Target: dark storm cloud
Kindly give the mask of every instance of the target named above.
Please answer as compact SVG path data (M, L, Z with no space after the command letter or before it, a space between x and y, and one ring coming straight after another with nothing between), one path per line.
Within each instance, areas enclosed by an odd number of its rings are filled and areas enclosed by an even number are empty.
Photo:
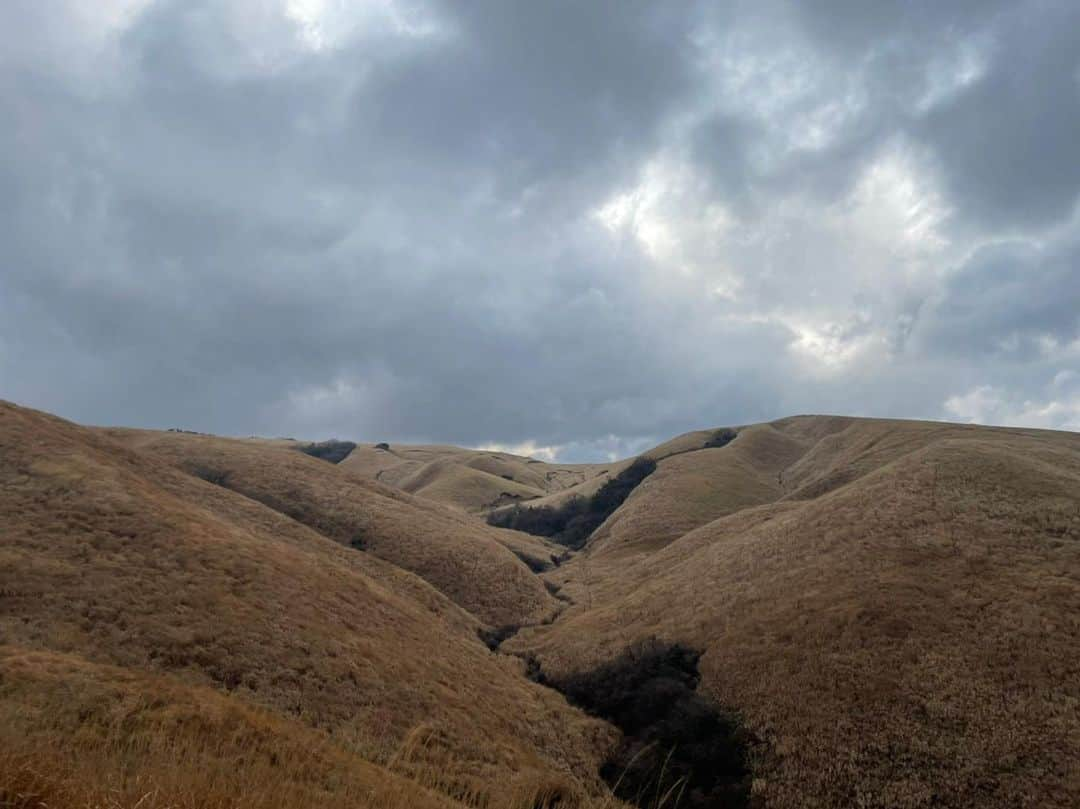
M1080 339L1080 286L1077 282L1080 265L1080 243L1074 240L1048 249L1022 243L993 244L980 249L962 266L953 273L944 287L942 300L935 311L929 338L933 344L963 356L977 354L997 359L1013 356L1030 361L1048 345L1068 345Z
M992 66L965 92L930 113L920 125L919 133L934 146L956 202L978 223L1007 231L1057 221L1068 215L1075 204L1080 183L1080 161L1076 152L1080 143L1080 5L1070 2L1017 7L998 19Z
M13 2L0 11L0 213L0 395L82 421L282 434L556 446L573 458L632 452L681 430L817 410L901 416L992 414L996 418L1037 418L1007 402L1044 400L1053 426L1074 423L1061 374L1077 368L1077 189L1080 184L1080 32L1073 4L927 4L369 3L109 0L97 6Z
M507 3L495 1L460 4L451 13L458 33L451 42L376 75L369 90L354 100L355 127L386 144L402 147L407 155L421 154L501 170L496 182L520 188L536 182L559 182L573 172L594 171L614 158L631 159L653 138L667 111L676 107L690 88L689 41L695 18L690 3L599 2Z

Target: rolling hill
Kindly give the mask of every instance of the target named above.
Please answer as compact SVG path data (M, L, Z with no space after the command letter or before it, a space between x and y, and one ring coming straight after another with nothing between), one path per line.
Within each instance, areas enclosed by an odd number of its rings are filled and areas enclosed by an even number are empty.
M307 456L301 443L84 427L6 403L0 411L0 726L0 801L21 793L51 806L156 806L465 806L501 809L615 805L603 781L619 789L626 751L643 753L648 738L669 742L672 772L683 759L709 777L709 758L730 752L702 736L722 732L747 747L749 793L682 787L681 806L848 807L1070 807L1080 804L1080 434L812 415L687 433L644 453L655 465L573 553L543 537L490 527L483 517L508 507L560 510L575 494L590 504L632 463L563 467L501 453L453 448L359 444L337 464ZM643 807L658 802L662 773L651 796L622 794Z
M497 451L471 450L448 446L379 444L357 446L341 463L341 467L369 479L392 485L404 491L472 512L482 512L505 504L542 498L594 481L603 482L612 465L588 464L554 464Z
M46 749L64 777L31 787L52 805L96 772L84 793L148 789L172 807L173 789L232 791L235 806L248 805L236 785L260 780L271 761L273 794L249 805L287 805L286 794L345 806L358 791L368 795L360 805L383 806L380 794L403 796L398 805L444 805L439 795L507 805L547 788L574 796L599 792L596 768L612 730L569 707L560 696L523 678L518 660L492 654L476 635L482 621L422 578L375 555L347 547L257 500L183 471L185 465L209 456L185 451L189 437L137 451L95 432L34 411L0 403L0 507L4 524L0 555L0 710L8 717L0 794L14 796L12 781L31 778L25 765ZM487 530L480 524L475 537L455 528L411 538L456 543L476 576L461 586L499 575L508 578L461 601L508 609L496 596L512 586L527 606L513 614L526 617L537 604L524 580L534 576L495 540L479 545ZM336 468L292 451L254 448L262 463L301 461L294 473L330 485L318 473ZM384 496L403 532L430 530L421 518L440 509L411 504L407 497ZM261 496L273 485L250 473L241 447L234 448L236 482ZM175 757L190 757L193 771L185 774L165 765ZM212 758L220 772L204 773L201 765ZM176 449L179 466L162 460ZM228 761L252 763L237 772ZM477 545L489 552L478 564Z
M312 458L294 448L255 440L241 440L174 432L105 430L106 437L135 449L140 455L180 469L257 502L346 546L357 548L420 576L462 607L491 625L520 624L542 620L553 612L556 603L522 561L510 549L535 541L490 527L435 502L410 495L352 474L347 467Z
M701 650L702 689L740 714L759 740L755 792L768 806L1072 806L1080 797L1080 435L912 422L805 417L741 428L737 439L721 449L687 449L705 436L694 433L681 453L668 455L597 533L581 556L548 575L574 603L554 625L523 630L506 648L535 658L546 673L585 670L652 635Z

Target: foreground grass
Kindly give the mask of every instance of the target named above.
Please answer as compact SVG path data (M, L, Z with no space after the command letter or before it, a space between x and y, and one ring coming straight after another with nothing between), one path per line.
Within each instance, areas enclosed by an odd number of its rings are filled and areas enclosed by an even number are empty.
M456 809L460 807L530 809L554 805L595 809L617 806L613 801L579 795L571 785L543 775L501 794L483 783L452 778L430 728L418 727L383 765L337 745L332 738L209 689L188 686L169 678L95 665L70 656L0 647L0 808L9 809L268 809L280 807Z

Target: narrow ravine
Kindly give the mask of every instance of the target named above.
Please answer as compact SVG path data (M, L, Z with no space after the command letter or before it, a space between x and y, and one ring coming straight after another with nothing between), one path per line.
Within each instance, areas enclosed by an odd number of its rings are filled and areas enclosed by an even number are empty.
M515 654L525 662L525 676L538 684L558 691L574 706L619 728L622 738L603 763L598 773L618 798L642 809L744 809L750 806L751 773L749 751L752 738L735 712L728 711L698 691L700 652L682 645L652 639L629 645L619 656L593 669L557 676L546 675L538 658L531 653ZM501 645L525 627L507 626L480 632L480 637L494 653L501 653Z

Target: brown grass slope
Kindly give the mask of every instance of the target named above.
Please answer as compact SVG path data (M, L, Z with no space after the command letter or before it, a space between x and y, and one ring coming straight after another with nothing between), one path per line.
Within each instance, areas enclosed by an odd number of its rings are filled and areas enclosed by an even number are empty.
M809 448L799 460L784 470L782 482L786 497L792 499L810 499L852 481L904 455L944 439L969 437L980 429L967 425L870 419L793 417L773 423L776 429L808 444ZM984 435L1002 437L1011 433L1007 430L989 430L981 428ZM1011 431L1018 435L1039 436L1035 431Z
M560 697L523 679L518 661L491 654L475 637L476 620L418 578L370 555L349 549L252 500L124 448L95 433L40 413L0 402L0 645L8 656L57 654L76 668L86 663L171 678L178 688L210 689L317 733L344 756L360 756L415 778L434 772L443 791L501 804L537 783L564 782L571 791L592 785L598 757L610 738L609 730L569 708ZM87 686L76 671L66 681L71 699ZM16 689L2 699L24 706L27 692Z
M461 804L334 744L321 733L208 688L187 685L171 677L94 664L74 655L16 649L0 646L0 806L39 809L43 807L139 807L143 809L229 809L298 806L385 809L450 809Z
M591 498L607 482L632 463L632 458L613 462L609 464L596 465L585 480L536 499L523 502L517 505L528 508L547 507L560 508L573 498ZM510 504L501 508L512 508L515 504ZM501 510L495 507L492 512Z
M744 508L774 501L784 494L780 482L780 472L803 455L807 447L768 424L743 427L736 438L725 447L700 449L711 433L694 434L693 449L684 448L671 454L651 452L646 455L658 457L657 469L638 486L623 505L595 533L590 547L597 553L635 553L655 551L692 529Z
M397 484L402 490L470 511L480 511L507 501L532 499L544 495L543 490L474 467L455 458L444 458L427 464L400 480Z
M341 467L354 473L469 512L482 512L515 500L524 501L542 497L574 487L602 474L609 467L598 464L553 464L504 452L435 445L410 445L392 444L387 450L371 445L360 445L341 463Z
M756 790L769 807L1069 807L1080 805L1080 435L920 423L806 418L776 422L772 428L804 444L807 450L781 471L786 492L776 503L751 506L704 524L648 554L585 553L550 574L576 602L554 626L525 630L507 648L536 653L547 672L580 669L614 655L631 641L655 634L703 649L703 688L741 714L761 739ZM687 491L697 492L705 460L717 463L716 486L726 481L741 439L720 450L688 453ZM677 480L660 478L672 499L680 497Z
M410 445L392 444L388 450L371 444L359 444L341 463L343 467L356 474L390 485L396 486L399 480L419 469L429 462L450 456L468 455L470 451L463 448L446 445Z
M361 478L342 468L286 447L271 446L261 442L176 433L109 429L105 434L161 461L213 480L298 521L343 544L352 545L417 574L486 623L496 626L536 622L551 614L556 605L539 580L509 549L522 542L517 535L487 526L456 511Z

